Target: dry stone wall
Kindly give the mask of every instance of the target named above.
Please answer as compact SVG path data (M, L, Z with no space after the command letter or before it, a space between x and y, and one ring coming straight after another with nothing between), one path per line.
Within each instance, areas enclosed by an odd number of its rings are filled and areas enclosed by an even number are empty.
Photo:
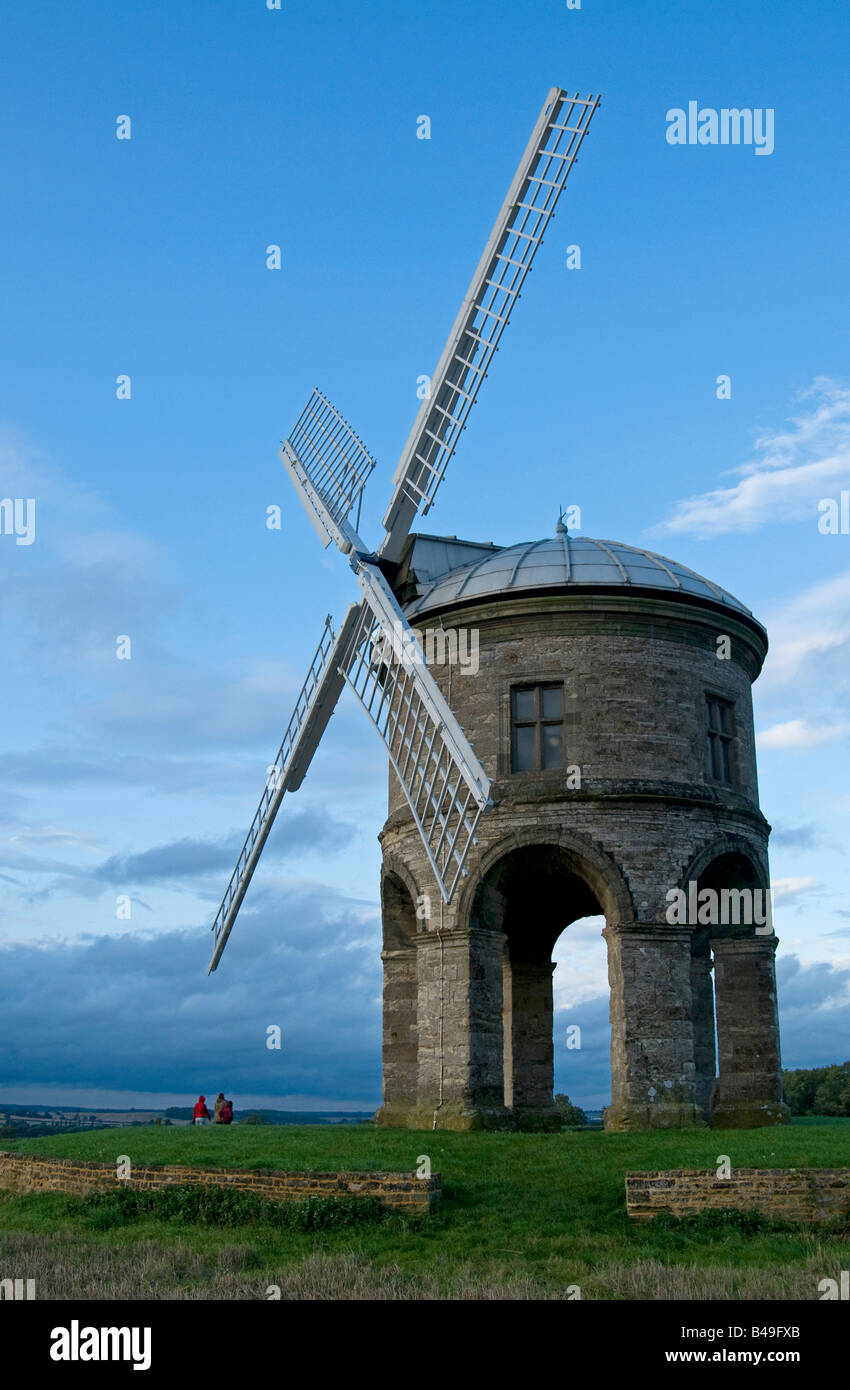
M414 1174L375 1172L344 1172L334 1173L215 1169L176 1165L150 1166L133 1165L129 1178L118 1179L115 1164L0 1152L0 1188L20 1193L55 1191L78 1195L124 1187L151 1190L178 1184L205 1185L240 1189L266 1199L289 1201L311 1198L376 1198L386 1207L411 1213L429 1212L439 1197L440 1181L438 1176L420 1180Z
M698 1214L708 1209L723 1210L755 1211L773 1220L810 1224L845 1219L850 1223L850 1169L788 1169L733 1169L729 1178L719 1178L715 1171L683 1170L627 1173L625 1181L628 1215L637 1220L651 1219L664 1211L678 1217Z

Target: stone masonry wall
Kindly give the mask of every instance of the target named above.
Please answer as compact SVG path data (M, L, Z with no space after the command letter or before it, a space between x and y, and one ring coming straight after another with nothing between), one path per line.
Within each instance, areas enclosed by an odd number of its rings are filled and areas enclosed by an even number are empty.
M648 1220L664 1211L680 1217L712 1209L754 1210L771 1219L809 1224L845 1218L850 1222L850 1169L733 1169L729 1179L718 1178L715 1171L685 1170L626 1173L627 1214L636 1220Z
M113 1164L0 1152L0 1188L20 1193L56 1191L79 1195L126 1186L139 1189L155 1189L180 1184L221 1186L249 1191L262 1198L286 1201L333 1197L378 1198L384 1206L412 1214L429 1212L440 1196L440 1176L423 1179L407 1173L353 1172L328 1173L263 1170L212 1169L177 1165L151 1166L133 1165L130 1178L119 1179Z
M492 596L460 609L417 617L414 624L423 635L431 627L462 628L480 633L479 670L466 672L457 664L433 662L429 669L500 793L512 800L544 799L564 783L562 771L514 774L510 769L510 688L517 683L559 680L565 684L566 762L581 765L583 785L602 793L643 790L714 800L722 807L758 811L758 796L750 687L764 657L764 644L747 624L733 615L664 599L638 599L622 592L603 598L579 594L534 596ZM705 776L705 690L735 702L733 747L734 785L711 784ZM406 802L395 775L390 773L390 813L406 811ZM726 634L731 639L730 660L717 660L717 637Z
M445 625L480 631L480 668L475 675L439 662L429 668L493 782L493 807L478 821L478 848L468 855L466 888L444 915L443 925L467 925L463 908L489 850L512 832L530 826L568 828L592 840L616 861L626 880L636 920L655 926L665 924L666 891L677 886L693 857L727 837L738 837L766 870L768 826L759 810L750 683L764 654L757 636L734 616L661 600L639 600L618 594L605 599L579 595L494 598L444 616ZM581 788L568 788L564 769L515 773L510 771L510 691L518 682L563 681L565 690L565 765L581 768ZM389 771L389 815L381 835L384 854L405 862L419 892L433 894L433 876L395 772ZM711 782L705 770L706 691L734 701L733 783ZM731 638L731 660L717 660L715 639L726 632ZM429 613L416 622L422 631L439 620Z

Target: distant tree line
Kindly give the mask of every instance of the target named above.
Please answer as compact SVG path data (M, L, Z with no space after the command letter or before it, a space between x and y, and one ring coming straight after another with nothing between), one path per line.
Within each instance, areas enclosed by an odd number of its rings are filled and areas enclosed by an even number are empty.
M234 1119L238 1119L239 1123L251 1125L256 1125L274 1123L285 1123L269 1117L282 1112L268 1112L250 1111L248 1112L234 1112ZM163 1116L166 1123L176 1120L191 1121L193 1117L193 1108L175 1106L164 1109Z
M4 1123L0 1124L0 1139L41 1137L61 1133L74 1133L107 1127L93 1115L68 1115L43 1123L34 1123L23 1118L26 1115L38 1113L23 1110L18 1107L13 1111L7 1111Z
M842 1064L810 1069L783 1071L783 1079L786 1099L793 1116L827 1116L850 1117L850 1060Z
M332 1123L353 1124L370 1123L372 1119L372 1112L357 1112L281 1111L268 1109L252 1111L234 1111L234 1121L240 1124L259 1125L327 1124ZM190 1105L186 1107L174 1106L165 1109L162 1113L167 1119L176 1120L191 1121L193 1117L193 1109Z
M562 1127L586 1126L589 1118L581 1108L571 1103L567 1095L559 1093L554 1096L554 1107Z

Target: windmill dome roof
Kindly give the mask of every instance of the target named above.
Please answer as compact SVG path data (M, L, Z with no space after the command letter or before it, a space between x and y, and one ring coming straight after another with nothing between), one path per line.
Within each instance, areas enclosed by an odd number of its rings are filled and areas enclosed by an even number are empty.
M430 564L418 565L418 547L424 541L438 543L456 538L418 538L410 567L419 574L418 594L404 607L407 618L414 620L420 615L487 596L550 588L573 590L637 589L661 591L674 598L704 600L754 620L751 611L726 590L677 562L647 550L616 542L569 535L563 528L554 537L501 548L489 547L471 562L436 573Z

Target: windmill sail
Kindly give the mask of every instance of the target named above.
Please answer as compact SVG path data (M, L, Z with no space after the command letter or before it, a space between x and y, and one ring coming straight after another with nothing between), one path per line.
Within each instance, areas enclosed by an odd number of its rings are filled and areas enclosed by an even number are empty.
M387 535L379 550L382 558L396 562L417 511L428 512L482 382L597 106L599 96L582 99L555 87L549 93L432 378L429 398L424 399L394 475L395 489L383 522Z
M269 771L265 789L212 927L214 947L208 973L216 969L261 853L286 791L294 791L300 786L322 734L336 705L344 684L340 664L360 618L361 605L353 604L348 610L338 635L334 636L330 618L326 618L323 632L275 761Z
M321 392L315 389L290 435L281 447L280 456L324 548L333 540L345 554L358 545L356 533L348 524L348 518L355 504L359 504L363 488L376 463L351 427Z
M337 637L328 620L244 845L213 925L214 948L209 970L215 970L285 792L300 785L345 683L349 685L382 738L411 810L444 900L452 900L482 813L490 804L491 783L426 665L420 645L379 566L397 562L414 517L429 510L596 108L599 97L581 98L552 87L488 241L394 475L395 490L384 519L386 534L377 555L370 554L357 532L363 488L376 463L349 424L319 391L315 390L279 453L323 546L333 541L350 559L364 598L350 607Z
M473 844L480 815L490 803L491 784L428 669L420 645L379 568L366 563L356 573L365 599L346 660L345 678L380 735L406 797L445 902L449 902L463 873L469 848Z

